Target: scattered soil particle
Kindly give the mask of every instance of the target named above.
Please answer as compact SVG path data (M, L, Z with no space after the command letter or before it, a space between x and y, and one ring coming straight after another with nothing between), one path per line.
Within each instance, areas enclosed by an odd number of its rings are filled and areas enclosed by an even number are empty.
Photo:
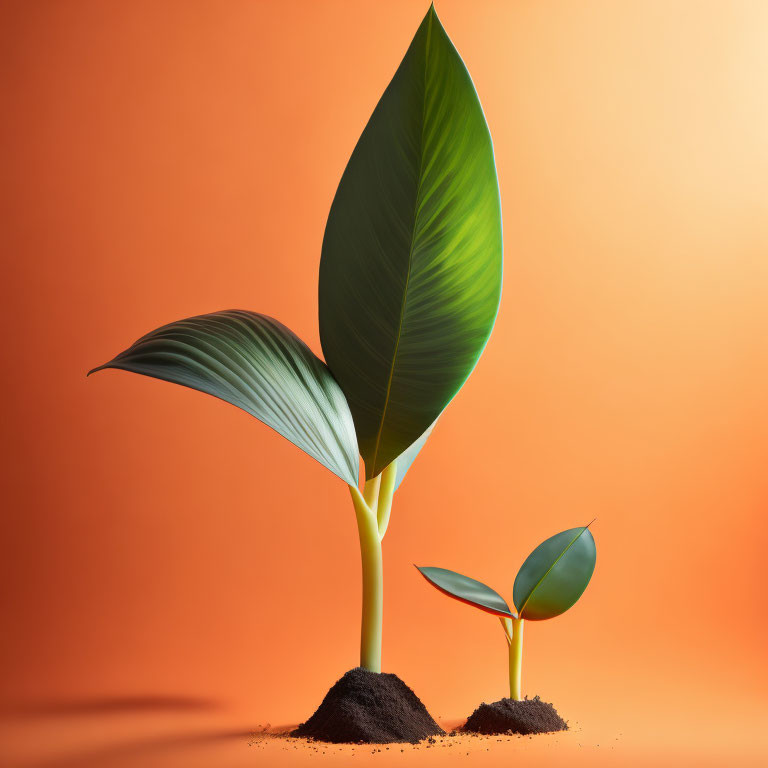
M432 718L421 701L407 685L396 675L387 673L374 673L359 667L349 671L333 685L316 711L308 720L291 733L292 736L308 738L333 743L360 743L381 744L401 742L416 743L430 736L443 735L444 731Z
M533 699L525 699L521 701L505 698L490 704L482 703L468 719L462 730L467 732L491 735L512 733L528 735L568 730L567 724L558 714L552 704L543 701L536 695Z

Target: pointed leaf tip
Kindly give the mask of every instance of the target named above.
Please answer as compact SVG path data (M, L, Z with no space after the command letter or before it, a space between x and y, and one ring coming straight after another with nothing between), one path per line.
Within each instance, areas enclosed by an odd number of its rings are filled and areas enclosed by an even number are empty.
M91 376L93 374L109 367L112 361L110 362L97 366L89 370L86 374L86 378Z

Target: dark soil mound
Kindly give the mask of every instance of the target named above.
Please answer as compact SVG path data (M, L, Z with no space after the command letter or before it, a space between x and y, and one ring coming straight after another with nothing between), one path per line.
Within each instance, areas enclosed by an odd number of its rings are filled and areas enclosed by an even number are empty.
M371 672L359 667L349 671L333 685L316 711L308 720L291 733L292 736L311 738L321 741L337 743L372 743L417 742L431 736L445 733L431 717L423 704L410 688L394 674Z
M537 696L532 699L516 700L505 698L491 704L482 703L469 718L463 728L464 731L489 735L510 733L525 734L536 734L565 730L569 727L550 703L544 702Z

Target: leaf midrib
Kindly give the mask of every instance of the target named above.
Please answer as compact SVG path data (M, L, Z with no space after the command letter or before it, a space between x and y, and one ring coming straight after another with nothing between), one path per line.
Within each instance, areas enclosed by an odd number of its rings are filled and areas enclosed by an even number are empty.
M430 8L425 49L424 84L423 96L418 183L413 220L413 229L409 251L408 266L400 311L396 340L388 378L384 404L375 442L372 471L376 473L378 452L381 442L381 437L386 416L391 399L391 391L398 352L401 338L413 258L413 253L416 230L416 224L420 202L424 163L424 129L426 117L427 85L427 74L432 24L434 13L433 7Z

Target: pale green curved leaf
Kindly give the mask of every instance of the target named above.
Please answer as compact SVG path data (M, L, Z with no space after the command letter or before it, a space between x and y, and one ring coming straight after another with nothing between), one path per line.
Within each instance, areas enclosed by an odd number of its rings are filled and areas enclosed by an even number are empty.
M498 616L509 617L516 617L505 601L497 592L481 582L475 580L453 571L441 568L415 566L429 583L448 596Z
M431 7L398 69L374 111L346 167L331 208L323 242L319 292L321 342L326 361L348 398L368 478L374 477L421 436L459 390L474 367L492 330L501 295L502 243L500 200L491 139L471 77Z
M414 461L419 452L421 451L432 432L436 423L435 421L420 437L397 458L396 475L394 490L397 490Z
M107 368L121 369L172 382L207 393L241 408L269 426L310 455L347 483L357 485L359 459L353 421L344 395L328 369L296 335L278 321L264 315L240 310L231 310L192 317L166 325L144 336L108 363L93 369L90 373Z
M596 559L596 549L594 539L587 527L579 527L564 531L546 540L531 553L521 567L516 577L513 589L513 597L521 618L532 620L544 620L560 615L574 605L586 588L594 571Z

